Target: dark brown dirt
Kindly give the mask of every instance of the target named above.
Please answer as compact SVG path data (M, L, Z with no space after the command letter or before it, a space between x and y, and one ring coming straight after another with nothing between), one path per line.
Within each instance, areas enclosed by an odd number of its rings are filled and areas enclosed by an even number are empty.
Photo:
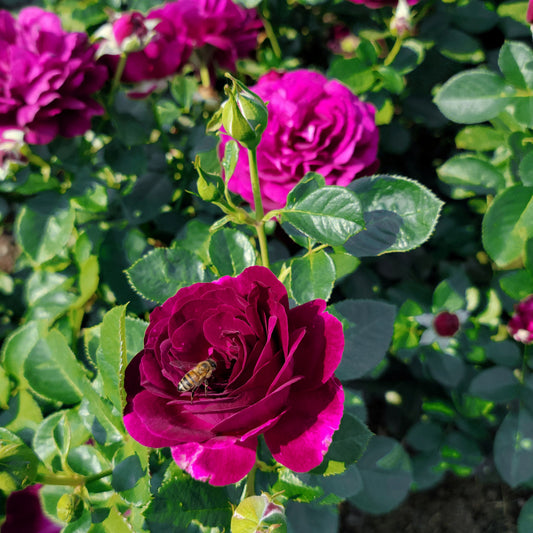
M523 505L531 495L531 491L514 490L503 484L491 484L483 483L474 478L466 478L448 477L442 484L430 490L411 494L401 506L385 515L377 516L367 515L344 503L341 511L341 533L500 533L516 533L518 516Z

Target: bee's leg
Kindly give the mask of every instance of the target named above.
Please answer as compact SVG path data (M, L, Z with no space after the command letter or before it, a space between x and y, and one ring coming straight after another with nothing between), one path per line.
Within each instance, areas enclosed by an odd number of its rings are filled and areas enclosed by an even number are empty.
M191 405L193 402L194 398L194 394L196 390L196 388L193 388L191 391Z

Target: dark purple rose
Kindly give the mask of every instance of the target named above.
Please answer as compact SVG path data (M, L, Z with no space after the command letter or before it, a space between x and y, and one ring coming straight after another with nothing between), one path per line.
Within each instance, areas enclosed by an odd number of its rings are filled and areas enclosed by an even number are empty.
M276 460L294 471L307 471L319 465L330 444L333 432L338 429L343 411L343 388L333 374L341 360L344 342L341 322L325 311L326 303L318 299L290 309L286 289L268 268L257 266L248 268L236 277L224 277L212 283L198 283L182 289L151 313L143 350L127 366L125 378L127 398L124 420L128 432L143 445L151 447L170 447L176 463L197 479L218 485L234 483L246 476L255 463L258 435L263 434L267 445ZM208 377L191 398L191 377L183 377L198 365L207 361L204 375ZM198 374L193 371L192 383L199 384Z
M345 186L358 177L372 174L378 166L377 155L379 134L374 118L375 110L372 105L361 101L346 87L336 80L329 80L320 73L307 70L298 70L285 73L273 71L263 76L250 89L268 103L268 124L257 150L258 166L264 211L285 207L288 194L307 172L316 172L323 175L327 184ZM237 166L228 184L230 190L240 195L253 206L253 194L250 181L248 159L245 150L241 149ZM228 138L224 136L219 150L222 155Z
M528 5L526 16L526 19L529 24L533 24L533 0L529 0Z
M246 9L229 0L179 0L165 4L161 8L150 11L149 18L155 18L171 22L180 33L184 33L188 41L205 65L209 66L214 64L223 69L234 71L237 59L246 57L256 49L258 34L263 25L255 9Z
M24 131L26 142L33 144L46 144L59 135L66 137L81 135L91 128L91 116L103 114L103 109L91 96L101 89L107 78L107 70L102 66L96 64L94 57L95 47L89 45L87 35L62 31L59 17L36 7L29 7L21 10L16 21L8 11L0 10L0 129L20 129Z
M22 490L11 493L8 497L6 505L6 519L1 528L1 533L58 533L62 530L62 526L53 522L43 513L39 493L40 485L32 485Z
M533 343L533 295L530 295L515 306L515 312L508 324L508 329L514 339L525 344L529 344Z

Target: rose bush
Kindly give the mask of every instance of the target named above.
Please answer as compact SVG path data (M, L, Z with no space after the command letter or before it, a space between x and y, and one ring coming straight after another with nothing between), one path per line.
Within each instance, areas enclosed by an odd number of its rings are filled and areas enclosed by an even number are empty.
M308 471L320 464L342 417L344 392L334 373L341 359L344 342L341 322L325 311L326 302L317 300L289 309L286 289L269 269L257 266L247 268L237 277L223 277L211 283L198 283L182 289L151 313L143 350L127 366L125 378L127 401L124 418L127 431L143 445L153 447L170 447L176 463L197 479L216 485L230 484L243 478L255 463L258 436L262 433L274 459L296 472ZM209 357L215 361L216 369L206 385L199 390L191 402L191 392L179 392L178 385L186 372Z
M514 339L525 344L529 344L533 342L533 295L530 295L515 306L515 312L514 314L508 323L508 330Z
M316 172L323 175L327 184L345 186L357 177L372 174L378 165L377 154L379 135L374 118L375 111L372 105L361 101L347 88L337 81L328 79L320 73L306 70L283 73L273 71L263 76L250 89L268 103L268 124L257 150L259 175L264 209L268 211L284 207L288 193L307 172ZM227 186L253 205L253 196L249 175L248 159L242 148L240 157L233 175ZM223 138L219 153L223 154L228 138Z
M367 7L374 9L381 8L387 6L395 6L398 4L398 0L347 0L353 3L359 4L363 4ZM408 5L412 5L416 4L421 0L407 0Z
M96 64L94 57L96 47L89 45L87 34L64 32L58 16L35 7L29 7L21 10L16 21L8 11L0 10L0 129L20 129L24 131L26 142L33 144L46 144L58 136L71 137L83 134L90 128L92 117L103 113L103 109L91 96L103 86L107 78L107 71L104 66Z

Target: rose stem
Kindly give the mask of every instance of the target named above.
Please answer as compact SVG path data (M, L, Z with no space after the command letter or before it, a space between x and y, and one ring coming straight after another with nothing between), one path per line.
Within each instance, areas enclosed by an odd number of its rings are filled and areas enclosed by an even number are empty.
M200 60L200 65L199 70L201 83L202 87L206 88L210 88L211 86L211 79L210 75L209 70L206 64L203 60Z
M108 101L108 104L110 107L113 101L115 92L118 88L125 66L127 58L127 55L124 51L120 56L119 62L112 82L112 85Z
M271 45L273 51L277 59L282 59L282 54L281 49L274 31L269 19L270 15L266 2L263 2L262 7L262 17L261 17L266 33Z
M257 468L257 464L254 464L253 468L250 471L247 476L246 486L245 493L245 498L255 495L255 476Z
M257 235L259 241L262 265L269 268L268 250L263 218L264 214L259 182L257 162L257 148L248 149L249 166L251 182L254 200L256 224L255 224Z
M113 471L109 469L93 475L87 476L78 475L70 476L55 474L44 473L37 476L36 481L38 483L52 485L59 485L76 486L88 483L102 478L111 475Z

